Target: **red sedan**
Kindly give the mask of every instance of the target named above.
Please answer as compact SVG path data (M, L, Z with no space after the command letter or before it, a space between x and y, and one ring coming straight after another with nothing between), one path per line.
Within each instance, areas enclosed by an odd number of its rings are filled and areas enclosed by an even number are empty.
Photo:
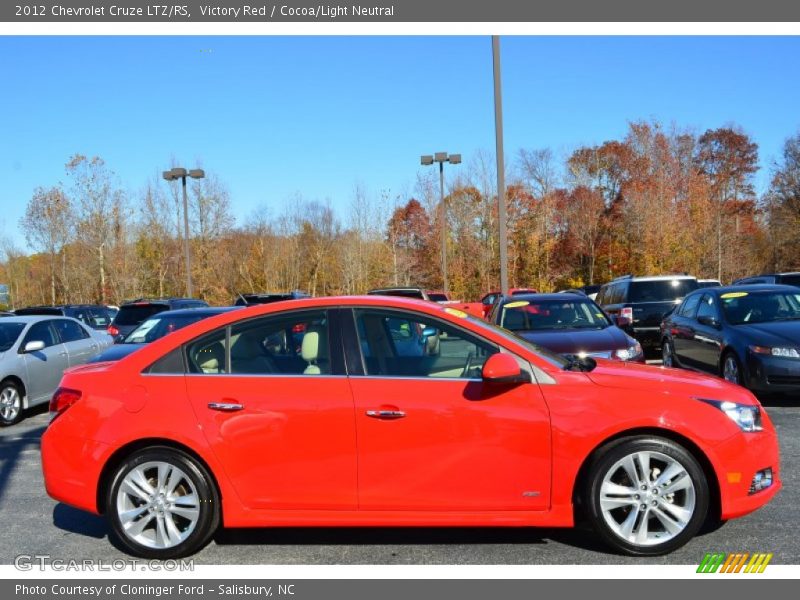
M224 313L177 331L120 360L67 370L50 406L54 417L41 442L46 489L54 499L93 513L106 513L117 540L133 554L159 559L189 555L207 543L219 526L572 526L579 515L586 518L613 549L633 555L660 555L682 546L706 522L742 516L766 504L781 489L775 429L756 399L746 390L719 379L668 369L595 359L567 360L458 310L427 302L385 297L303 299Z

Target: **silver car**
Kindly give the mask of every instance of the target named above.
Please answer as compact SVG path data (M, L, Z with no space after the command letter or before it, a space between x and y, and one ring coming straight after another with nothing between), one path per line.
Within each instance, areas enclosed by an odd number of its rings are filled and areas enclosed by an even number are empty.
M0 426L12 425L22 418L24 410L49 401L60 382L64 370L68 367L83 364L113 344L111 336L104 332L92 330L73 318L45 316L16 316L0 318Z

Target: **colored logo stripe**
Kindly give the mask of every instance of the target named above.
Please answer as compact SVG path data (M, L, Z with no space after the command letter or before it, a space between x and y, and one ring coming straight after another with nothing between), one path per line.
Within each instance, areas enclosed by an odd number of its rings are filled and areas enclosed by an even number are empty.
M759 573L763 573L773 556L773 553L724 553L706 553L696 572L701 573Z

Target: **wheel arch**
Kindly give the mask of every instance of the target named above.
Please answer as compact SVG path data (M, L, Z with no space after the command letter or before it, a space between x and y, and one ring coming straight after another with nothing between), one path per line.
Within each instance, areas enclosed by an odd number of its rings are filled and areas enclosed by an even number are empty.
M184 444L171 439L154 437L135 440L120 447L106 461L99 475L95 503L99 514L105 514L105 504L104 500L108 492L111 483L110 476L123 461L137 451L153 447L165 447L183 452L201 464L208 473L221 501L222 491L216 476L207 461L194 449Z
M704 451L691 439L673 430L651 427L639 427L618 432L598 443L586 457L580 467L573 483L572 498L575 523L583 519L585 510L582 503L581 492L588 478L591 465L600 452L620 443L628 438L639 436L652 436L665 438L683 446L699 463L706 478L709 489L709 509L707 522L721 519L721 492L718 478L715 470L710 460Z

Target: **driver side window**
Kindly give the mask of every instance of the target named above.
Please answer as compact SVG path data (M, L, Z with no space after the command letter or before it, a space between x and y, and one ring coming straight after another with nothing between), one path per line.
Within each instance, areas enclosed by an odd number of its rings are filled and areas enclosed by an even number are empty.
M360 345L363 355L367 376L400 377L422 377L452 379L480 379L483 364L490 355L498 352L498 348L447 324L431 318L399 312L375 310L356 310L356 320Z

